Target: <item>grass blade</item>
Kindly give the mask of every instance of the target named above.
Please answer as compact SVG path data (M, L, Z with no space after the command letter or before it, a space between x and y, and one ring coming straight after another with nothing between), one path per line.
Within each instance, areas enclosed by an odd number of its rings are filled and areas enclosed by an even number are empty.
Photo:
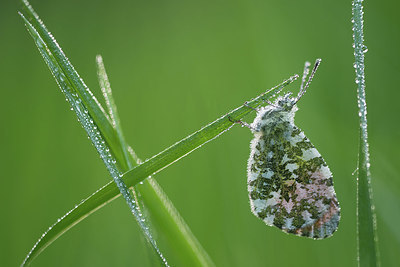
M120 165L121 169L125 170L134 165L133 157L126 155L127 147L121 131L118 132L119 121L117 117L115 105L108 101L108 105L111 115L107 116L101 106L80 78L54 39L40 20L27 1L23 1L26 18L22 16L42 55L52 71L63 92L71 103L79 102L76 111L83 116L87 113L90 114L89 122L98 126L101 135L96 137L100 140L104 137L104 143L110 146L112 155L107 153L105 163L112 162L109 170L113 171L114 177L129 204L133 203L132 199L127 188L119 178L116 163ZM184 156L203 144L215 138L231 127L232 123L228 116L233 120L238 119L251 111L246 107L242 106L218 120L154 157L147 164L142 174L157 172ZM119 192L112 182L107 185L82 202L64 216L46 232L34 247L27 257L27 263L67 230L99 208L119 196ZM148 179L140 189L147 193L143 195L145 200L152 205L146 205L154 210L154 214L163 214L162 217L174 222L178 231L178 240L182 239L183 248L191 251L198 261L198 265L213 265L207 255L174 208L155 181ZM261 103L263 97L269 97L282 87L293 81L295 76L274 89L248 103L249 106L256 106ZM129 176L135 178L129 186L133 186L137 181L145 179L148 175L144 177L139 177L129 172ZM105 88L109 85L104 71L101 81ZM109 92L108 99L112 100L111 90ZM143 169L142 165L137 167L136 171ZM113 154L117 160L113 163ZM83 107L87 107L86 113ZM92 117L94 122L90 121Z
M246 102L246 106L243 105L228 113L218 119L178 142L156 155L147 160L140 165L136 167L124 174L123 178L126 183L130 185L134 185L144 180L148 176L153 175L157 173L208 142L216 138L228 130L234 125L233 121L237 121L252 111L249 107L253 107L254 108L258 106L267 98L272 96L276 92L281 90L281 88L292 82L298 76L296 75L287 80L265 93L250 101Z
M130 154L127 154L127 146L123 137L122 130L118 131L119 120L117 116L112 117L116 112L116 108L113 104L112 96L110 90L104 90L110 112L110 117L106 116L104 110L87 87L69 62L56 42L27 1L23 1L24 5L24 12L29 20L24 18L27 24L28 30L34 38L43 57L51 69L57 69L56 73L53 73L56 79L61 80L61 83L69 82L67 88L68 92L63 92L74 96L73 103L82 96L82 103L91 109L89 113L92 117L94 122L98 127L102 135L107 140L112 140L106 142L111 149L112 154L114 154L118 160L116 161L125 172L133 166ZM27 257L26 262L30 261L44 249L48 245L42 246L42 242L48 240L56 240L49 236L44 235L34 247ZM191 248L191 250L196 251L202 250L202 253L192 254L192 259L186 263L200 262L204 262L201 258L205 259L207 254L199 245L197 248ZM101 87L110 89L108 81L104 69L99 68L100 75ZM116 178L129 203L133 203L132 197L122 181L118 181L119 177L115 175L114 178ZM195 240L194 236L185 235L179 234L185 237L180 240L188 239L185 243L197 243L191 241ZM160 253L154 242L150 242L156 250L159 255ZM146 234L148 227L143 224L142 228ZM154 202L160 202L162 198L157 198ZM50 229L57 229L57 226L53 225ZM36 28L30 23L36 24ZM165 205L157 205L161 208ZM110 120L114 125L111 126ZM132 212L136 212L134 208ZM177 224L176 229L180 225Z
M132 190L133 194L137 200L138 206L143 205L149 213L152 219L152 224L167 236L169 248L174 252L179 259L182 265L199 266L214 266L214 264L206 252L202 247L167 196L159 185L152 177L148 177L140 186L135 186ZM129 169L141 163L141 161L130 147L126 143L111 88L104 66L102 57L99 54L96 58L100 86L103 93L112 123L118 134L118 138L122 147L127 165ZM137 189L139 194L135 194Z
M93 118L78 94L76 92L73 87L71 82L67 77L55 58L53 57L46 44L33 26L21 15L25 22L28 30L36 42L38 48L61 89L77 116L79 121L87 133L107 168L119 190L125 199L132 212L135 217L147 240L152 246L162 261L167 266L169 266L165 258L159 249L154 238L153 238L142 214L138 208L137 204L129 190L121 178L122 176L115 162L117 162L109 151L110 150L107 143L98 129L98 125L93 120ZM28 264L33 258L30 253L24 261L22 265Z
M374 209L371 182L368 138L367 125L367 110L365 90L365 76L364 72L365 68L364 59L364 55L367 50L364 44L363 27L363 11L362 0L353 0L353 29L355 64L356 78L358 101L360 124L360 133L359 150L358 167L357 190L357 228L358 266L379 266L378 239L377 232L376 217Z
M134 164L130 159L129 161L130 155L128 151L128 146L125 139L120 122L119 116L117 110L112 93L111 87L104 66L102 57L99 55L97 55L96 60L98 72L98 77L101 89L103 93L110 118L113 127L116 131L120 147L123 153L124 158L124 162L126 166L124 169L129 169L133 168L136 164Z
M163 232L168 240L175 240L171 244L174 251L180 251L179 260L182 266L189 266L184 263L186 262L190 262L192 266L215 266L215 265L192 232L162 189L158 184L155 179L149 177L140 185L136 187L141 194L143 200L146 205L146 207L150 212L153 226ZM154 201L154 199L159 199L159 201ZM179 231L175 230L177 227Z
M122 151L117 138L117 134L105 112L95 97L86 85L63 52L59 45L35 12L27 0L22 0L22 12L19 13L23 15L25 20L30 23L42 40L46 45L46 51L58 66L62 73L64 79L68 80L71 87L70 90L80 98L84 103L89 112L92 116L94 121L99 128L99 131L102 132L104 137L112 150L110 151L119 163L124 161L123 151Z
M183 157L204 144L214 139L225 132L233 126L233 124L230 119L234 120L238 120L253 111L243 105L228 113L167 149L148 160L130 171L122 177L126 185L129 187L133 186L152 174L157 172ZM94 212L120 196L120 192L113 182L110 181L76 206L53 225L45 232L30 252L30 258L32 259L44 250L48 246L64 233ZM275 95L283 87L294 81L299 76L295 75L268 91L247 103L251 107L256 107L261 104L264 100ZM169 151L173 151L172 157L167 155ZM148 186L147 191L155 190ZM149 195L148 193L143 195Z

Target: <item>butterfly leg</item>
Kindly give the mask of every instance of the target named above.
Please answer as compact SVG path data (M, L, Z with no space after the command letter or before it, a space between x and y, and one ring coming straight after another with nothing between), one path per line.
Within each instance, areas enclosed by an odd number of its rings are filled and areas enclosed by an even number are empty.
M247 123L240 120L233 120L229 115L228 117L229 121L231 121L233 123L237 123L241 125L242 127L246 127L253 131L253 129L250 124Z
M248 105L248 102L247 101L242 105L253 110L257 112L260 110L258 108L254 108Z

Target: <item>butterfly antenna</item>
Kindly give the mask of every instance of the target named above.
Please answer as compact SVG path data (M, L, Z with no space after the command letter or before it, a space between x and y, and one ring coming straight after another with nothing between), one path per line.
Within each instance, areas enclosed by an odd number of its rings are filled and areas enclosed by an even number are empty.
M299 94L301 94L304 89L304 85L306 81L307 76L308 76L311 64L310 62L306 61L305 64L304 68L303 73L300 89Z
M321 59L317 59L312 70L307 82L304 86L302 81L301 89L297 97L296 98L295 105L299 100L303 95L304 95L312 80L321 62ZM305 67L305 71L306 73L307 63L306 61ZM304 80L306 79L304 76L304 72L303 74L303 78Z

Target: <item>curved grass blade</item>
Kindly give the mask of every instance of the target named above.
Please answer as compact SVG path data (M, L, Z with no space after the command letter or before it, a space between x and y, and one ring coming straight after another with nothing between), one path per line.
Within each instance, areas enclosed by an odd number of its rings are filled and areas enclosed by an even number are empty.
M139 206L148 211L152 220L152 225L167 236L168 244L170 250L174 251L183 266L214 266L214 264L209 256L198 241L162 189L152 177L148 177L143 183L132 188L132 192ZM109 81L104 66L102 57L99 54L96 58L100 85L112 123L118 134L118 138L123 150L126 163L129 169L141 163L141 161L134 152L132 148L126 143Z
M161 229L161 230L169 240L176 240L171 245L175 251L181 251L179 258L180 263L191 262L192 265L181 264L181 266L215 266L211 259L199 242L195 237L186 223L162 189L153 177L148 177L144 182L136 187L141 194L141 198L146 205L146 208L151 211L150 215L152 224L156 229ZM180 231L169 231L169 229L178 227ZM158 203L154 199L161 199ZM162 206L158 205L161 201ZM196 255L196 258L195 258L191 255Z
M65 72L65 76L71 83L71 89L74 89L76 97L81 97L83 102L87 107L95 122L99 127L100 132L105 138L112 151L112 154L117 158L117 162L124 165L124 157L123 147L120 146L120 141L116 133L104 111L92 94L85 85L71 65L54 39L45 27L36 14L26 1L22 1L25 5L24 9L27 17L38 29L40 37L42 36L46 45L44 52L48 54L59 63L60 70ZM31 260L56 239L70 228L89 215L112 200L119 195L118 189L111 182L99 190L89 197L87 202L83 201L72 210L64 216L45 233L32 250L28 256L29 260ZM194 254L203 253L203 259L199 258L200 265L204 266L208 256L205 251L201 251L201 246L196 244L197 240L194 237L190 238L191 234L189 229L180 218L180 216L166 197L162 195L161 189L155 183L147 183L147 179L142 186L141 190L149 193L143 194L143 196L151 196L155 192L153 201L150 201L157 213L161 214L167 210L172 210L164 218L168 218L181 228L180 236L183 241L181 244L192 243L185 247L194 251ZM160 199L165 208L157 209L155 204ZM271 96L275 92L280 90L275 88L266 94L265 97ZM234 111L231 115L232 120L236 120L235 115L242 114ZM281 84L281 87L293 81L294 77L285 83ZM249 105L258 105L254 100ZM212 127L207 130L218 130L216 127ZM212 261L208 261L208 265L212 265ZM247 109L247 113L250 112L247 108L240 107L243 109ZM229 120L228 126L233 126ZM206 142L208 137L205 137L203 141ZM201 135L197 134L195 140ZM262 99L257 99L259 104ZM187 149L187 143L185 143ZM179 156L179 150L177 155Z
M63 52L59 45L35 12L27 0L22 0L22 10L19 14L24 17L24 20L30 23L40 37L46 45L45 52L50 55L58 65L59 68L63 73L66 79L70 80L71 89L84 103L96 124L112 150L111 153L116 159L118 163L124 162L123 152L118 144L117 134L104 110L96 98L86 85Z
M129 159L130 155L128 151L128 146L125 140L116 106L113 98L112 93L111 87L104 66L102 57L97 54L96 59L98 74L99 83L105 100L109 115L112 125L115 130L117 134L117 138L122 151L125 165L126 165L124 169L132 169L134 165Z
M354 0L352 12L353 14L353 29L354 47L356 79L360 124L359 156L358 161L357 196L357 234L358 266L380 266L379 257L378 240L375 209L373 203L373 197L372 193L370 169L369 150L367 126L367 108L365 90L365 72L364 55L367 50L364 44L363 25L363 11L362 0Z
M147 177L165 168L196 149L219 136L231 128L234 124L232 121L238 120L253 111L247 107L256 107L261 104L264 100L273 96L285 86L297 79L298 75L295 75L273 88L247 103L246 106L243 105L224 115L218 119L185 138L138 166L124 174L122 178L127 186L131 187L142 181ZM30 260L35 257L54 241L64 233L91 214L113 200L120 196L120 192L114 183L111 181L91 195L70 211L44 233L41 238L30 252ZM148 192L155 189L148 187Z
M125 141L113 130L118 128L112 127L110 121L112 120L115 127L116 118L106 116L104 110L86 86L67 59L53 37L47 30L45 26L39 19L39 18L27 1L23 1L25 14L30 21L35 24L41 33L31 32L45 40L46 46L40 45L46 49L40 52L47 54L53 59L55 63L59 63L59 68L60 72L64 72L63 67L68 70L63 77L63 81L66 78L72 81L69 88L72 94L73 90L77 97L82 96L83 104L92 109L89 113L92 117L94 122L99 124L99 130L106 140L112 140L107 142L111 150L110 152L118 159L117 162L124 171L131 169L133 160L126 160L126 149ZM173 221L165 224L167 230L183 238L178 238L183 245L179 246L175 253L179 255L186 250L191 251L196 251L196 253L190 253L185 255L186 264L197 265L193 263L200 262L204 266L212 266L213 264L204 250L199 244L196 248L190 246L198 243L195 237L187 234L191 230L180 228L182 224ZM160 209L165 208L165 198L155 197L152 199L146 198L147 202L152 201L154 205L146 205L157 211L150 210L151 213L160 213ZM40 252L41 243L49 238L44 234L28 255L26 260L29 262ZM181 217L177 215L171 214L167 218L171 220ZM171 243L173 247L177 243L175 237ZM104 78L101 83L106 86L107 81ZM107 104L110 110L112 108L108 100ZM57 226L53 225L51 228L57 229ZM146 186L141 191L145 191ZM154 192L150 187L150 192ZM173 206L170 202L168 206ZM171 208L171 212L176 211Z
M25 21L27 28L29 32L35 40L38 48L61 89L77 116L79 121L87 133L95 147L118 188L125 199L145 236L147 241L151 244L163 263L167 266L169 266L165 258L159 249L154 238L152 236L149 228L146 224L141 212L138 208L137 204L129 190L121 178L122 176L116 165L116 161L110 152L110 150L106 142L98 129L98 127L89 113L78 94L74 91L70 80L65 75L55 58L47 51L49 51L43 40L29 22L22 16ZM22 265L25 265L31 258L29 253Z

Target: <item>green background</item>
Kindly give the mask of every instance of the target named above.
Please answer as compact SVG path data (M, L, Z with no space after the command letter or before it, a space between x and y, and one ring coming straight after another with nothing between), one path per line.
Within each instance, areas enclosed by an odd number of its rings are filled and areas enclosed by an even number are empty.
M142 159L148 158L294 73L301 73L305 61L321 57L323 62L305 97L300 101L296 121L327 161L333 173L336 192L342 208L342 217L338 231L329 239L317 241L287 235L265 224L251 214L246 189L246 163L252 136L249 130L236 126L227 133L155 176L217 266L356 266L356 177L351 175L357 167L358 135L357 99L354 78L351 21L351 1L187 1L120 1L36 0L31 3L87 84L97 96L101 96L96 76L95 55L102 53L116 100L127 140ZM110 180L105 168L55 83L17 13L19 2L2 0L0 4L1 150L0 204L2 213L0 223L0 266L18 266L29 250L44 231L74 205ZM366 70L366 75L372 180L376 207L382 266L395 266L399 263L400 239L400 178L399 151L400 127L398 116L400 93L399 29L398 1L365 2ZM123 199L119 198L94 214L61 237L33 262L32 266L145 266L154 264L152 254L145 246L140 232ZM156 233L161 238L160 245L168 258L168 250L162 240L162 233ZM298 81L287 90L298 92Z

